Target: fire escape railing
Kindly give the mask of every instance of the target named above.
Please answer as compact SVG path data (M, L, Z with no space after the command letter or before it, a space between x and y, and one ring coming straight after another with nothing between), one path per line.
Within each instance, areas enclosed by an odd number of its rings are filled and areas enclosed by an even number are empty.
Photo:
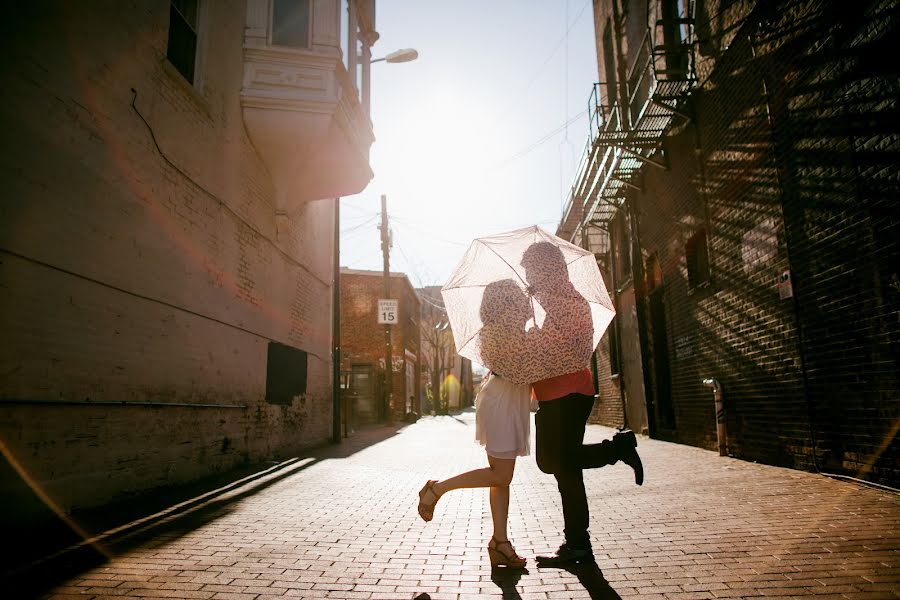
M680 106L695 84L692 19L680 17L666 21L658 20L655 30L648 29L640 46L625 84L627 106L622 107L617 99L605 106L600 92L605 83L595 83L589 97L589 136L572 185L558 232L563 237L578 244L588 223L606 229L620 207L629 188L640 189L638 174L645 164L664 169L669 168L661 151L663 141L676 116L689 117ZM673 44L655 44L654 40L667 37L660 33L667 27L671 33L674 26L681 40Z

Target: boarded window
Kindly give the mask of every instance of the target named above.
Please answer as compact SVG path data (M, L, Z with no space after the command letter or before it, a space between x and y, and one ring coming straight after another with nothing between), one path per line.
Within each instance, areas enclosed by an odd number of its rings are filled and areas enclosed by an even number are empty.
M276 342L269 342L268 351L266 385L266 402L274 404L281 404L290 405L295 397L306 393L307 383L307 352Z
M694 234L686 243L686 257L688 276L688 282L689 288L695 288L707 284L710 279L710 273L709 258L707 240L707 234L705 229L701 229Z
M606 82L606 112L617 100L617 75L615 65L615 59L612 34L612 20L608 19L603 31L603 60ZM604 113L604 117L608 116Z
M647 293L649 294L654 292L662 286L662 271L659 259L657 253L653 253L646 261L645 273Z
M171 0L170 5L169 32L167 50L167 59L190 83L194 84L197 46L198 0Z
M310 0L273 0L272 9L272 44L300 48L308 48L310 36Z
M615 218L612 224L612 230L613 238L612 243L614 254L615 284L619 289L632 278L631 247L631 242L628 230L628 224L624 214L620 211Z
M615 319L608 329L610 372L611 376L616 376L620 374L620 369L621 355L618 326L618 320Z

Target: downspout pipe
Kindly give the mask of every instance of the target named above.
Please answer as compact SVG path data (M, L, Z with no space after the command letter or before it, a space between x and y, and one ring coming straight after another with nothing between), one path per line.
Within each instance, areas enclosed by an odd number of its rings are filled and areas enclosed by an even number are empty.
M715 378L707 378L702 380L704 386L713 390L714 394L716 415L718 448L720 456L727 456L726 448L727 436L725 416L722 387L721 383Z

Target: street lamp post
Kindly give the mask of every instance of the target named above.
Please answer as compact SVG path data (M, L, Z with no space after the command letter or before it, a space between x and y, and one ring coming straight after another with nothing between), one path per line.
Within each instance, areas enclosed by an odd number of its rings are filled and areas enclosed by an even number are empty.
M333 430L332 441L339 444L342 438L342 417L340 375L340 355L341 351L340 332L340 198L336 198L334 217L333 302L333 319L332 326L333 346L332 350L333 370ZM362 54L359 58L354 51L349 62L355 71L357 58L361 59L361 65L363 70L361 100L366 114L370 119L370 68L371 64L378 62L398 63L416 60L419 53L414 49L401 49L376 59L371 59L371 45L379 38L376 32L367 32L362 38ZM390 287L387 250L385 250L385 271L387 275L385 286L385 296L389 296ZM386 329L386 358L391 359L391 349L390 330ZM392 361L388 360L386 364L388 376L392 376ZM356 46L352 31L349 35L350 48ZM388 411L390 414L390 390L388 386ZM386 212L383 208L385 223L386 229ZM352 1L349 9L354 10ZM386 202L382 195L382 203Z
M371 97L370 80L370 68L371 64L379 62L397 63L408 62L418 59L418 52L414 49L403 49L392 52L383 57L375 59L371 59L371 50L369 44L364 44L361 59L363 71L362 84L362 102L366 115L370 117L370 101Z
M391 323L384 323L385 349L385 385L384 389L386 409L386 420L389 424L393 422L392 402L393 372ZM390 237L388 226L386 206L386 195L382 194L381 199L382 218L381 225L381 238L383 257L383 271L384 299L390 299L390 280L389 261Z

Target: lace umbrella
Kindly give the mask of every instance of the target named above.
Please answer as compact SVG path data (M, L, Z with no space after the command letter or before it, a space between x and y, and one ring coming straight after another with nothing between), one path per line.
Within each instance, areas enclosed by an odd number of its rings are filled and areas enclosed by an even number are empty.
M580 370L588 365L592 354L616 313L593 254L535 226L492 236L475 239L441 291L452 329L457 352L516 383L528 383Z

